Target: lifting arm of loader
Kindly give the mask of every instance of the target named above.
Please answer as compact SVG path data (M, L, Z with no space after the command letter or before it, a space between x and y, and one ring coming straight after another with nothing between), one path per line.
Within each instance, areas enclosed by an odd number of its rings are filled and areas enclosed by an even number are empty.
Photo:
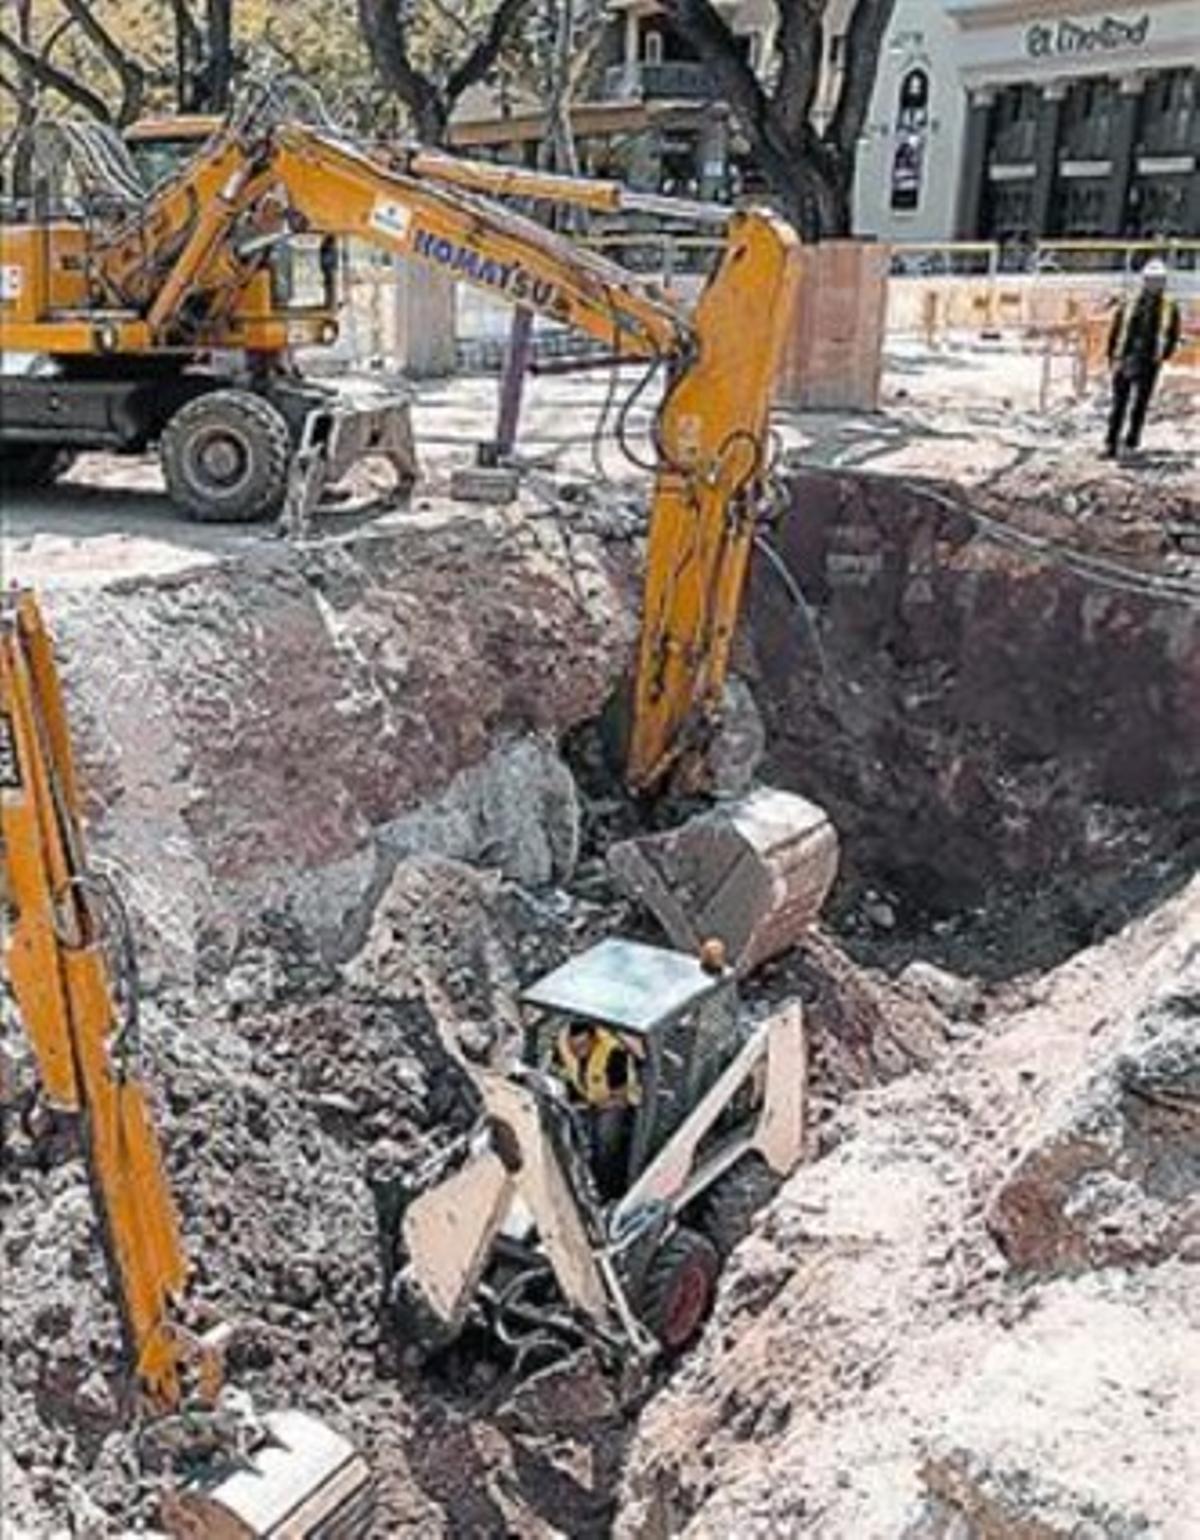
M606 1246L602 1222L591 1206L586 1168L572 1157L565 1122L568 1113L539 1073L526 1071L510 1074L476 1068L474 1075L486 1110L483 1131L465 1162L452 1174L428 1186L409 1203L401 1217L398 1250L402 1265L392 1285L392 1302L408 1333L432 1348L452 1339L461 1329L492 1255L498 1233L518 1213L536 1229L540 1251L550 1265L567 1306L598 1340L652 1358L656 1345L634 1315Z

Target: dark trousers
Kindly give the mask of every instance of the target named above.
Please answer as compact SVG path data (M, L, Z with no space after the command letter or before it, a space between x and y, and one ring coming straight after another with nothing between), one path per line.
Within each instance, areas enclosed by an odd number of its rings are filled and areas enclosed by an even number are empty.
M1138 447L1145 419L1158 375L1158 369L1156 365L1142 366L1126 363L1118 366L1113 375L1112 388L1112 402L1108 421L1107 448L1116 453L1127 413L1129 418L1124 447L1132 450Z

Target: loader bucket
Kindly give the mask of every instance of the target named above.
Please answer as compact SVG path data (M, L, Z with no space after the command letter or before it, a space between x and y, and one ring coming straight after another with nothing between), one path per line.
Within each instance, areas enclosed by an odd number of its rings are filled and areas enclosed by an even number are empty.
M375 1492L368 1466L349 1441L306 1413L288 1410L269 1413L261 1419L269 1438L236 1463L227 1464L209 1479L195 1478L163 1498L167 1532L184 1540L287 1540L344 1540L368 1534L373 1517Z
M742 975L793 945L817 917L837 872L839 840L825 811L798 795L760 787L742 798L720 805L673 830L620 842L608 852L609 873L624 894L644 904L654 914L675 946L694 953L706 939L722 940L728 960Z

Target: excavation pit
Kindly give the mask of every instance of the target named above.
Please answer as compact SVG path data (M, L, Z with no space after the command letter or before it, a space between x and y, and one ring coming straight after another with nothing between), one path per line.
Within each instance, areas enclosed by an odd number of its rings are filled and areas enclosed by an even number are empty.
M555 751L565 732L594 717L628 657L638 583L629 542L528 532L513 515L430 509L414 520L296 550L263 542L163 574L59 587L48 594L87 784L93 850L132 890L150 992L145 1049L203 1306L242 1325L232 1367L265 1404L301 1404L357 1439L381 1476L385 1533L609 1533L627 1425L594 1387L552 1382L542 1403L470 1369L456 1393L410 1375L379 1332L377 1224L367 1177L466 1115L446 1067L444 1033L486 1055L512 1026L516 986L597 936L646 923L614 900L580 836L592 816ZM928 1060L941 1049L938 1014L916 1011L837 948L896 970L916 956L992 982L1047 967L1170 891L1194 861L1200 778L1200 602L1188 576L1135 564L1101 578L1087 560L1006 537L946 489L879 477L815 472L792 479L792 514L773 535L786 574L759 560L739 659L767 728L762 778L825 806L839 827L845 869L828 936L770 988L821 982L814 1017L828 1044L817 1070L838 1094ZM85 1509L98 1534L130 1514L131 1449L122 1425L117 1338L79 1169L5 1171L7 1488L17 1527ZM153 1518L154 1493L141 1491L135 1512Z

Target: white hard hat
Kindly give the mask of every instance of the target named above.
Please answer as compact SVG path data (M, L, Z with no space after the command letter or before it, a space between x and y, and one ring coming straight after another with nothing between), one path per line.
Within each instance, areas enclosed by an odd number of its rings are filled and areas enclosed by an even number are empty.
M1140 275L1144 278L1166 278L1169 273L1165 263L1160 258L1152 258L1143 265Z

